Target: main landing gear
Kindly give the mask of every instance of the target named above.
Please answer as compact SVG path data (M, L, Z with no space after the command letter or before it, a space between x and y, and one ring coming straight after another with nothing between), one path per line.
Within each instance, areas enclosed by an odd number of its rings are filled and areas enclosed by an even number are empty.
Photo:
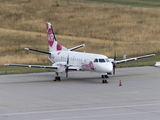
M56 76L54 80L52 81L60 81L61 80L59 76L58 77L58 72L56 72Z
M107 82L106 78L110 78L106 75L102 75L103 81L102 79L102 83L108 83L108 80Z

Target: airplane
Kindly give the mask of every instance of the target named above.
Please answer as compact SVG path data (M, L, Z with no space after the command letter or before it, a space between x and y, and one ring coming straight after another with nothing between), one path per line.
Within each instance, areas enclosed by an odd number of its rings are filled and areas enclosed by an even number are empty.
M155 56L155 54L151 54L137 57L126 59L120 60L116 60L116 56L115 54L113 59L111 59L104 55L91 53L81 52L77 52L73 50L75 50L84 46L86 46L84 44L68 49L65 47L59 44L58 43L52 27L51 23L47 22L46 24L47 34L48 40L49 52L46 52L32 49L28 48L23 48L26 50L43 54L48 56L48 59L52 62L52 66L32 65L12 64L6 64L4 65L13 66L28 67L39 68L43 68L54 69L56 74L54 81L60 81L61 79L59 75L59 73L65 73L66 75L66 79L68 76L68 72L71 71L88 71L101 73L101 77L103 78L102 83L108 83L107 79L109 74L115 74L115 70L116 64L124 63L127 62L150 57Z

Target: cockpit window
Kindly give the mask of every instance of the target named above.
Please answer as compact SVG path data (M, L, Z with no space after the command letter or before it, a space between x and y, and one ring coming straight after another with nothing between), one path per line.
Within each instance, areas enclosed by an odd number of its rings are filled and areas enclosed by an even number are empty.
M106 58L106 62L109 62L109 60L110 59Z
M98 62L98 59L95 59L94 62Z
M106 62L105 59L99 59L99 62Z
M102 58L100 59L95 59L94 62L101 62L99 63L109 62L109 59L108 58L104 59Z

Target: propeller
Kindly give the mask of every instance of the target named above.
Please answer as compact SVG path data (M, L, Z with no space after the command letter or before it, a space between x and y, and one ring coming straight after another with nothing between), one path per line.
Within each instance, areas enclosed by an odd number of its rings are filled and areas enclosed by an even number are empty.
M67 68L65 70L66 74L66 78L68 78L68 70L70 65L69 64L69 56L68 54L67 61L67 62L65 66Z
M115 63L116 59L116 51L114 54L114 61L112 62L113 64L113 75L115 75L115 71L116 65Z

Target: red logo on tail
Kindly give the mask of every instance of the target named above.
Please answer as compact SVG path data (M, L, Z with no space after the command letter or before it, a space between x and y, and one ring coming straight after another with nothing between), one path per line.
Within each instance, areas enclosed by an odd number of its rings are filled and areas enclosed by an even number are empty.
M51 48L54 43L55 38L54 37L52 33L52 31L49 27L48 31L47 36L48 34L48 43Z

